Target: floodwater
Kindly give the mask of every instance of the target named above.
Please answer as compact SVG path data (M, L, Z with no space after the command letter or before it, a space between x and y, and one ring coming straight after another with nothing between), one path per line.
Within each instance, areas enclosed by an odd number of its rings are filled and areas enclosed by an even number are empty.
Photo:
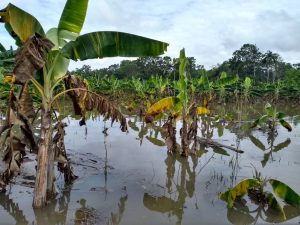
M263 105L238 107L231 106L217 106L213 112L223 118L233 117L235 121L227 122L221 119L216 122L211 118L204 118L201 122L205 128L199 130L197 135L211 138L215 141L242 149L245 153L237 153L231 150L211 148L201 146L195 155L186 158L168 154L158 128L163 121L156 122L156 126L148 126L139 121L138 117L128 116L129 125L129 132L124 134L120 131L118 122L111 127L109 121L104 121L100 118L87 120L87 126L79 127L78 120L68 116L64 121L69 125L66 129L65 143L69 153L74 171L79 177L72 186L64 187L61 174L57 174L57 181L59 196L44 209L35 211L31 207L32 202L34 179L30 174L34 174L34 158L30 157L23 165L21 177L16 178L8 188L6 193L0 193L0 224L73 224L144 225L215 224L296 224L300 224L300 211L279 201L283 206L288 220L282 221L274 214L268 213L251 202L247 196L238 204L231 209L227 209L227 203L218 198L218 194L226 190L245 178L252 178L255 170L261 173L263 178L273 178L286 183L298 193L300 193L300 125L293 121L292 117L288 118L294 129L291 133L279 126L277 137L271 137L263 130L258 129L248 130L249 122L259 115L262 111ZM300 114L300 107L278 107L290 116ZM108 127L106 136L102 131ZM179 133L180 122L177 125Z

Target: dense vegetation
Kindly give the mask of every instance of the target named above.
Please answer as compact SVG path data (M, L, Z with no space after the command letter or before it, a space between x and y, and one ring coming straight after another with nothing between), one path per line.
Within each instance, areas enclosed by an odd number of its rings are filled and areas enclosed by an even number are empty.
M244 44L240 49L235 51L231 58L216 66L211 69L207 70L201 65L197 64L195 57L187 57L188 62L187 69L190 84L192 85L196 93L210 91L221 98L239 94L244 94L248 98L251 96L271 96L273 100L282 97L290 97L295 98L299 97L300 89L300 64L291 64L283 61L279 54L269 51L262 53L255 45L249 44ZM125 90L131 91L135 91L142 97L147 94L164 92L166 90L176 89L176 81L179 77L178 64L178 58L166 57L141 57L135 60L124 60L119 64L112 65L107 68L96 69L92 69L88 64L71 72L77 74L88 80L92 89L106 93L118 93ZM222 80L221 75L223 71L223 77L225 72L227 78ZM223 96L225 90L227 95Z

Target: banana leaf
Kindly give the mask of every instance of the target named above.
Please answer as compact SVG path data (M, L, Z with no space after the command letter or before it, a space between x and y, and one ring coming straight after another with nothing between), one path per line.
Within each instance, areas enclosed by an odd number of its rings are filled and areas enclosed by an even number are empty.
M6 8L0 11L1 21L2 19L5 23L5 27L12 37L16 40L16 45L20 46L30 38L33 34L38 33L43 36L45 35L44 31L41 25L37 19L28 13L10 3Z
M152 56L156 56L164 53L167 49L168 44L163 42L135 35L121 32L100 31L98 32L88 33L77 37L76 41L71 41L62 48L62 52L64 55L66 57L73 60L82 60L99 58L120 56L127 57Z
M295 207L299 208L300 206L300 196L292 189L289 186L282 182L274 179L270 179L269 182L271 184L274 191L276 195L282 199L287 203Z
M145 118L152 117L154 117L162 113L164 113L168 111L173 110L175 109L177 104L180 102L179 98L175 97L167 97L160 100L151 106L148 110L145 116Z
M224 192L219 195L220 199L221 199L228 202L227 207L232 209L235 199L241 197L247 193L249 188L256 187L257 187L262 184L261 183L258 179L254 179L246 179L242 181L232 188Z
M85 20L88 3L88 0L68 0L65 5L64 9L59 22L58 29L63 30L65 30L79 34L81 30Z

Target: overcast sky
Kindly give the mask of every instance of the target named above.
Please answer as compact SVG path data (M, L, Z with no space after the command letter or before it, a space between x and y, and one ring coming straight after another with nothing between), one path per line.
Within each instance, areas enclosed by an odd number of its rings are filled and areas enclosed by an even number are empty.
M86 20L81 34L96 31L119 31L132 33L168 42L170 45L166 54L172 57L177 57L181 48L185 47L187 56L194 56L197 60L197 64L205 65L207 69L231 57L232 53L246 43L256 44L261 51L271 50L280 54L285 61L293 63L300 63L300 0L184 0L153 0L149 1L141 0L90 0ZM10 2L22 8L36 17L41 23L46 31L52 27L56 27L58 23L63 7L66 1L62 0L0 0L0 6L1 10ZM89 64L94 68L106 67L121 60L112 57L111 59L101 59L72 63L70 70L85 64ZM0 41L4 46L8 47L14 43L5 30L4 26L0 26Z

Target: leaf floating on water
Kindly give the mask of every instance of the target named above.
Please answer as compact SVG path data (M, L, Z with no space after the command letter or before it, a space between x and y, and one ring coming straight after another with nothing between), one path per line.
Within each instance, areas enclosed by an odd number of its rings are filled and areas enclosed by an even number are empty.
M300 196L292 189L289 186L282 182L274 179L270 179L269 182L271 184L274 191L276 195L282 199L287 203L295 207L300 207Z

